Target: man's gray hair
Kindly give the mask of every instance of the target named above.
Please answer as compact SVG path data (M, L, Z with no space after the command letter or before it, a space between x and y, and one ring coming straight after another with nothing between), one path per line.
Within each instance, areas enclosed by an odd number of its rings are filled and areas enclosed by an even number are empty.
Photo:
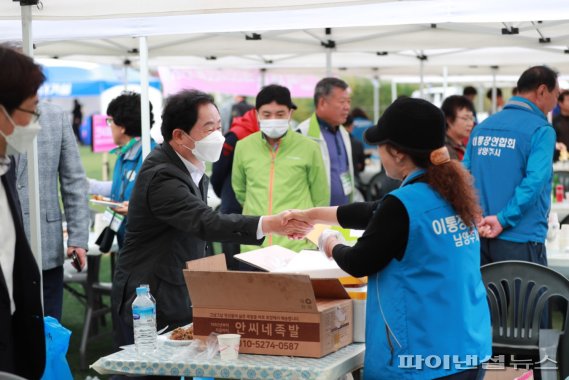
M345 91L349 87L346 82L338 78L331 77L327 77L320 80L316 85L314 95L314 103L315 107L317 107L319 100L326 97L330 95L334 88L339 88Z

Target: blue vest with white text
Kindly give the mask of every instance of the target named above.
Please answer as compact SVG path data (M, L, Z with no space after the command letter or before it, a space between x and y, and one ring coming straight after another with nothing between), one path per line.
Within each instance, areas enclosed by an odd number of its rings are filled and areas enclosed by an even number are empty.
M534 104L523 98L513 97L500 112L487 119L473 129L469 142L470 154L470 170L475 180L474 184L480 196L480 202L484 215L496 215L506 207L515 194L522 197L527 196L520 184L526 178L528 163L532 149L532 137L539 128L552 128L545 116ZM520 243L533 242L544 243L548 227L547 222L551 200L551 187L553 172L551 165L545 183L526 183L526 186L540 189L533 203L523 211L515 226L506 228L497 238ZM543 146L543 142L536 141L538 149L554 150L554 146Z
M405 184L422 172L414 172L404 183L402 187L390 193L402 202L409 215L409 237L403 260L393 259L386 268L369 278L366 323L366 349L364 369L366 379L430 379L446 376L469 369L490 358L492 334L485 287L480 275L480 245L477 231L470 232L450 205L425 183Z
M143 162L142 151L142 143L140 139L138 142L131 147L127 152L121 153L118 157L114 167L111 191L111 200L120 202L128 201L135 184L136 179ZM121 248L126 232L127 217L126 215L117 233L117 240ZM151 139L151 150L156 146L155 142Z

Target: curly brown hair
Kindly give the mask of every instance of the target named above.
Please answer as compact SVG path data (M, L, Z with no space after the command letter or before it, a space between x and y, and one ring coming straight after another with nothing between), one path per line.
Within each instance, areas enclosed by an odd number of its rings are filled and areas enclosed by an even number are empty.
M426 182L450 204L460 217L464 223L472 229L481 218L482 212L479 203L478 197L473 185L473 178L469 172L463 167L461 163L455 160L451 160L440 165L433 165L430 160L430 153L411 153L403 149L402 151L408 155L415 165L426 170L425 178Z
M425 169L427 170L425 178L428 184L436 190L444 199L448 201L461 218L464 223L472 229L480 219L482 214L477 194L473 186L473 178L469 172L456 160L450 160L449 162L436 166L431 164Z

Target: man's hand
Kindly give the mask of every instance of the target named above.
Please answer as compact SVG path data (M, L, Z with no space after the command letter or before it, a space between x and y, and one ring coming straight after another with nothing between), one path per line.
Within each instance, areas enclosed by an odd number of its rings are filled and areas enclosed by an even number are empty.
M295 220L304 222L308 224L314 224L310 219L306 210L291 209L286 211L285 211L281 214L283 215L282 219L284 224L288 223L291 220Z
M493 215L482 218L483 219L477 224L479 235L484 238L496 238L503 230L502 226L498 220L497 216Z
M288 210L276 215L266 216L263 217L262 228L264 235L274 233L281 235L286 236L292 239L303 239L313 228L313 224L291 218ZM289 216L286 219L285 216Z
M114 208L113 211L121 215L125 216L129 213L128 212L129 201L124 201L121 205Z
M74 250L76 252L81 264L81 269L85 269L86 259L86 253L85 249L82 248L69 246L67 249L67 255L70 259Z

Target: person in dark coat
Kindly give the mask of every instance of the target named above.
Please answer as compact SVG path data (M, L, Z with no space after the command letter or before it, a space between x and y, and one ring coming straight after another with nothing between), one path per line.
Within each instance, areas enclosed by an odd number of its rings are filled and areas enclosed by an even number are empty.
M242 244L261 244L266 234L277 233L294 237L303 231L309 231L312 227L304 223L282 224L282 214L262 217L219 213L210 208L207 203L208 178L205 174L205 161L214 162L218 160L225 140L221 132L221 118L211 96L195 89L174 95L168 99L162 115L162 134L165 142L158 146L147 156L138 175L130 200L125 244L119 255L112 290L112 307L118 318L118 327L114 342L119 346L133 343L132 312L132 303L136 296L135 289L141 284L148 284L157 304L157 329L169 326L169 330L192 322L191 303L183 275L186 261L202 258L207 255L206 241L231 241Z
M72 112L72 128L78 142L81 142L80 129L80 127L82 123L83 118L82 107L81 103L76 99L74 99L74 106Z
M43 315L41 300L41 278L38 266L26 238L16 186L16 180L12 154L26 153L39 129L37 107L38 100L37 91L45 79L40 67L30 58L10 48L0 45L0 124L0 300L0 371L16 374L27 379L39 379L45 370L46 351Z

